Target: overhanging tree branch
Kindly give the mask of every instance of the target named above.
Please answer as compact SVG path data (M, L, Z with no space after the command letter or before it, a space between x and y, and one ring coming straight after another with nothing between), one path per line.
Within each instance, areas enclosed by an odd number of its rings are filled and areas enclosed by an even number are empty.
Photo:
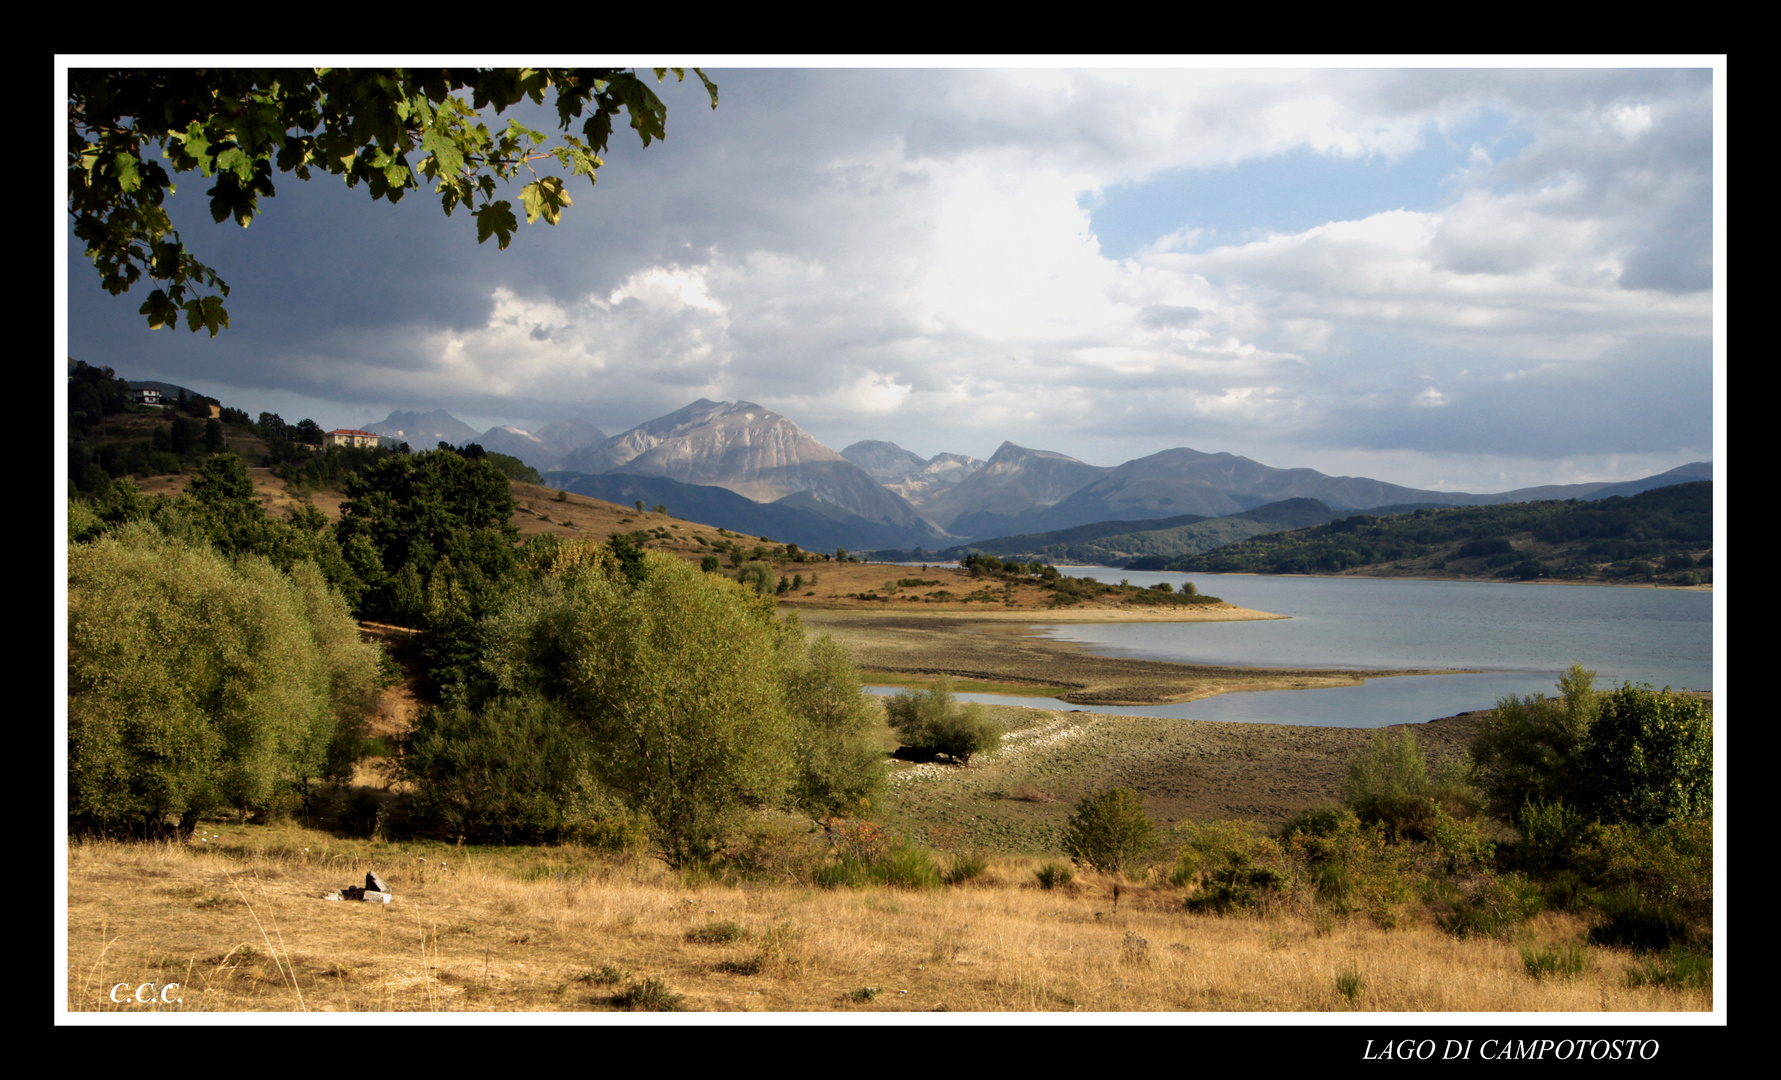
M504 69L352 70L322 69L69 71L68 211L105 288L116 296L146 277L158 284L139 310L152 328L175 326L182 311L192 332L206 327L213 337L229 322L223 299L230 289L217 273L190 254L161 204L176 188L166 169L144 152L151 148L177 172L196 171L215 182L208 192L213 220L251 224L261 196L274 197L273 171L308 180L318 168L394 203L426 179L449 217L461 204L470 208L480 243L493 236L504 250L519 224L511 202L495 198L500 185L525 169L535 178L520 189L527 221L556 224L571 200L561 175L539 176L532 163L554 158L563 170L595 181L617 112L624 110L644 145L665 137L666 106L634 69ZM546 148L547 136L513 121L497 134L478 118L479 111L492 104L497 114L525 99L541 104L552 91L563 142ZM694 68L715 109L718 87ZM659 84L671 70L682 82L685 69L652 69ZM579 137L568 132L583 115Z

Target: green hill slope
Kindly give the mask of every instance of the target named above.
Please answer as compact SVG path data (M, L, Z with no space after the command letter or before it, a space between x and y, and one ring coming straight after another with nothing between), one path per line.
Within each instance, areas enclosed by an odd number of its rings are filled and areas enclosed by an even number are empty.
M1204 573L1219 572L1395 575L1425 577L1647 581L1671 584L1710 584L1713 536L1712 483L1704 481L1670 486L1633 496L1594 501L1568 500L1422 510L1395 516L1356 515L1314 527L1267 534L1207 553L1168 560L1159 569Z

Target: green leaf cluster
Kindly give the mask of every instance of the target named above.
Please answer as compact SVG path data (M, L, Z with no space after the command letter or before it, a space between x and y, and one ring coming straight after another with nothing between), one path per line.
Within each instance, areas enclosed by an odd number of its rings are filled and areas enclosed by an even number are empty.
M1119 873L1149 852L1155 841L1155 827L1144 810L1141 797L1129 789L1115 786L1083 797L1076 805L1063 830L1061 850L1079 865L1086 865L1105 873Z
M480 243L494 236L504 250L518 224L511 201L496 198L502 184L525 173L533 178L520 192L528 222L556 223L571 200L560 175L538 176L535 166L544 162L593 183L618 113L624 111L644 145L665 137L666 106L634 68L444 69L154 69L126 71L71 69L68 74L68 212L105 288L116 296L146 277L158 284L139 309L151 328L174 327L183 313L189 330L207 329L213 337L228 324L227 285L214 270L190 254L163 206L175 189L171 174L195 170L214 184L207 192L213 221L251 225L261 197L274 197L273 172L290 173L303 181L323 170L392 203L429 181L447 216L460 206L470 206ZM561 146L546 147L547 136L513 121L497 133L479 118L479 111L492 105L497 114L525 100L542 104L551 92L562 135ZM715 109L718 88L695 68ZM684 69L654 69L658 84L670 70L683 81ZM580 135L568 134L580 118Z
M921 750L946 755L961 765L967 765L973 756L994 750L999 745L1004 732L1002 726L988 717L981 705L974 703L960 705L954 699L949 679L942 675L926 690L912 689L891 697L886 704L890 724L905 745Z
M1713 781L1711 716L1701 700L1631 683L1609 693L1592 690L1594 673L1575 663L1558 682L1563 695L1553 700L1542 695L1504 698L1477 737L1472 750L1490 809L1505 820L1514 822L1544 850L1575 833L1584 820L1652 827L1706 814L1711 808Z
M149 834L189 833L202 813L229 805L242 813L287 809L302 795L308 779L347 769L380 675L377 649L362 643L344 603L313 565L304 561L285 574L263 558L250 556L232 562L203 541L168 536L141 522L69 549L69 810L75 827Z
M825 638L807 647L801 627L776 621L772 600L659 552L639 552L632 573L615 557L565 568L513 593L484 627L482 663L497 697L549 701L562 709L597 783L648 825L662 855L677 867L708 858L738 812L756 808L798 808L815 816L840 811L863 812L882 783L883 757L869 745L872 712L843 650Z

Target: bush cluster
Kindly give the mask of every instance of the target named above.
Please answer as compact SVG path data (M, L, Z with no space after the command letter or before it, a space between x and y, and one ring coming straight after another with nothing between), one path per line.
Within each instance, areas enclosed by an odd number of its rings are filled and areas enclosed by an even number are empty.
M891 697L886 704L890 724L905 745L920 751L948 756L960 765L967 765L973 756L991 751L998 746L1003 734L1002 726L988 717L981 705L974 703L959 705L953 697L950 680L941 675L928 690L910 690Z

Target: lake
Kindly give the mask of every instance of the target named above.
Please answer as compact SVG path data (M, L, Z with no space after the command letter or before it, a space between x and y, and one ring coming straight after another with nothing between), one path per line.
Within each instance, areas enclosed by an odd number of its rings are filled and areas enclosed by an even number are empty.
M1705 591L1481 582L1195 574L1059 566L1067 575L1143 585L1194 582L1200 591L1244 607L1292 616L1286 620L1223 623L1037 624L1047 637L1081 644L1096 654L1203 664L1264 667L1405 668L1471 668L1481 674L1382 678L1342 689L1228 694L1180 705L1098 709L1094 711L1197 719L1362 727L1418 722L1492 706L1500 695L1556 692L1556 677L1574 660L1598 672L1596 688L1611 688L1626 680L1695 690L1713 687L1713 594ZM1068 709L1078 707L1062 701L993 695L959 695L964 700Z

